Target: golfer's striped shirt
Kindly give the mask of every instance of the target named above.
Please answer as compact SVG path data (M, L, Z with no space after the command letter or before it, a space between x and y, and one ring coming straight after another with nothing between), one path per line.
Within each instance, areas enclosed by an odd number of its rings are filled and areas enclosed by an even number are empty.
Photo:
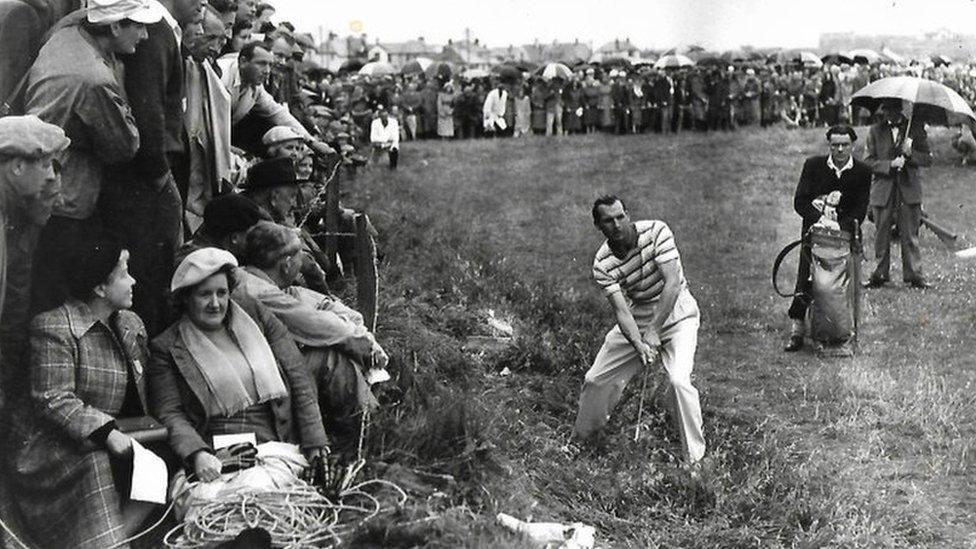
M594 278L608 296L621 291L631 304L637 304L653 302L659 298L664 286L664 280L658 265L670 261L681 261L672 232L664 222L657 220L635 221L637 233L637 247L623 259L616 257L611 251L606 241L597 252L593 267ZM682 272L680 286L684 288L686 284Z

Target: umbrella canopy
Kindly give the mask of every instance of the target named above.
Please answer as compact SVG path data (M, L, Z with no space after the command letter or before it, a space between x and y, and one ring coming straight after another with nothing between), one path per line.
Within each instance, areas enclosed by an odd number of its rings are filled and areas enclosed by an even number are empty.
M464 71L461 75L461 77L469 80L481 78L486 78L490 76L490 74L487 70L475 68L471 68Z
M886 99L898 99L910 102L914 107L912 113L913 119L939 125L959 124L967 120L971 122L976 121L976 115L966 101L957 93L943 84L931 80L908 76L898 76L879 79L871 83L854 93L851 100L852 105L874 110Z
M442 61L433 61L424 71L428 76L437 78L443 80L447 80L451 78L454 72L452 65L450 63Z
M717 56L707 56L698 60L697 63L700 66L712 66L725 67L730 63L727 60Z
M655 62L653 66L658 69L669 68L674 68L694 66L696 63L686 56L679 54L672 55L667 55L663 56Z
M847 55L857 63L866 64L874 64L879 63L882 59L880 54L873 50L865 48L855 49L848 52Z
M396 74L398 71L391 64L383 62L369 62L362 66L358 72L360 75L369 76L384 76Z
M548 81L554 78L570 79L573 75L572 70L562 63L549 63L541 70L541 76Z
M621 68L626 69L631 67L632 65L631 61L625 58L619 57L614 57L616 58L611 58L601 61L600 65L608 69L611 68Z
M930 58L931 62L937 66L943 65L947 66L952 63L952 59L948 56L939 54L933 55Z
M823 56L821 59L822 62L826 64L844 64L853 65L854 63L854 59L845 54L841 53L834 53Z
M498 75L501 80L508 82L513 82L519 80L522 75L522 71L517 67L511 64L504 64L492 67L491 71Z
M340 64L338 71L341 73L355 72L359 70L364 66L364 61L357 59L350 59Z
M900 65L905 63L906 60L904 56L898 54L889 48L887 47L883 47L881 52L882 59L889 62Z
M808 68L819 68L823 66L823 61L814 53L807 51L803 51L794 56L794 61Z
M418 74L423 72L430 66L433 61L431 59L424 57L419 57L406 63L400 71L404 74Z

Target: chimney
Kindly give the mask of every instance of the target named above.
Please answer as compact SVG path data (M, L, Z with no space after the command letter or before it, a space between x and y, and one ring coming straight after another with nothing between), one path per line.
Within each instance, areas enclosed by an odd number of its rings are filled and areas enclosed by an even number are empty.
M423 43L425 42L425 38L422 36L421 35L418 39L419 42Z
M578 45L579 44L579 40L578 38L574 38L574 45Z

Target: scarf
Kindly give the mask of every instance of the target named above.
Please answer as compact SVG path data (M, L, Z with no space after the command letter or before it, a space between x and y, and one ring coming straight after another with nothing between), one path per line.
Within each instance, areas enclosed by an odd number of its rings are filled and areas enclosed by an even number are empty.
M244 384L251 381L243 379L211 340L185 316L180 320L178 329L199 372L206 382L208 396L203 404L208 416L230 416L254 405L287 396L288 392L277 367L277 363L270 347L258 327L242 308L231 300L228 310L229 321L227 329L245 357L252 375L258 399L255 403L249 395Z

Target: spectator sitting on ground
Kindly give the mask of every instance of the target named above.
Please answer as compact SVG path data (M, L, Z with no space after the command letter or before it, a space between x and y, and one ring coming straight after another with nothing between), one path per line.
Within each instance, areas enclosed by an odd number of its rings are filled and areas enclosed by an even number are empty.
M243 255L244 238L249 229L261 220L271 220L270 216L252 200L240 194L230 193L216 198L206 205L203 215L203 223L195 235L181 247L176 258L176 263L181 262L188 254L201 248L214 247L228 251L240 259Z
M363 369L371 367L384 368L389 359L364 324L362 315L332 297L294 285L301 266L299 257L303 245L296 231L267 221L256 224L248 233L245 242L244 273L240 275L238 291L259 302L284 324L303 353L313 377L318 383L319 404L334 444L333 449L347 452L354 451L357 445L361 413L376 405L364 376Z
M250 168L245 188L243 194L254 201L267 212L274 222L290 227L296 227L296 212L298 205L299 182L297 178L295 162L289 157L263 160ZM325 293L329 291L325 274L333 269L332 264L307 232L303 232L302 239L304 247L302 273L304 285L317 291Z

